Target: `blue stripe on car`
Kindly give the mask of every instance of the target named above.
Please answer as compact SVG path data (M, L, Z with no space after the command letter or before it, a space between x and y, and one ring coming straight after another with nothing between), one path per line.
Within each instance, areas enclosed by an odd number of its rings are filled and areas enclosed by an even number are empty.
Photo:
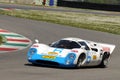
M76 59L76 54L72 53L70 53L65 57L57 57L57 55L55 59L51 59L43 58L43 55L37 54L32 55L31 58L27 58L30 60L27 60L33 63L35 63L35 60L42 60L54 62L57 62L59 65L60 66L66 67L67 65L68 67L72 66L70 67L75 66L74 63L75 57ZM39 62L38 64L40 64ZM68 65L68 63L69 63L69 64Z

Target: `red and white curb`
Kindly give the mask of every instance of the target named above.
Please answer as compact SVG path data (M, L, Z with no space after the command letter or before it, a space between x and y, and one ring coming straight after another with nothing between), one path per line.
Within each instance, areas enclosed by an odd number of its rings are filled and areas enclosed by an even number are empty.
M12 8L0 8L0 10L7 11L17 10L21 10L22 9Z
M12 51L15 51L20 50L26 48L30 46L32 42L31 40L19 34L7 31L8 30L0 29L0 36L3 36L4 40L4 41L0 46L0 53Z

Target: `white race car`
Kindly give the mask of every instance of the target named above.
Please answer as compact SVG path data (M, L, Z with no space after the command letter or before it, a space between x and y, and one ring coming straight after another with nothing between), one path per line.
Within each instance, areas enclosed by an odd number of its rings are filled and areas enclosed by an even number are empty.
M52 43L49 45L43 44L38 42L40 41L36 40L35 39L36 43L33 44L30 48L27 55L28 59L28 61L32 63L32 64L43 65L59 66L62 67L74 67L78 68L88 66L96 66L105 68L108 64L110 57L110 56L112 53L115 47L115 45L109 44L99 43L91 41L85 40L78 38L68 37L70 38L64 38Z

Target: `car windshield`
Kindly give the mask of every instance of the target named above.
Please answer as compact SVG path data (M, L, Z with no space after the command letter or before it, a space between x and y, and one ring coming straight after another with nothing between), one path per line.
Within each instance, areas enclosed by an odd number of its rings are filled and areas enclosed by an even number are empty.
M81 47L77 42L66 40L61 40L59 41L58 41L50 45L51 47L60 48L71 49L76 48L80 48Z

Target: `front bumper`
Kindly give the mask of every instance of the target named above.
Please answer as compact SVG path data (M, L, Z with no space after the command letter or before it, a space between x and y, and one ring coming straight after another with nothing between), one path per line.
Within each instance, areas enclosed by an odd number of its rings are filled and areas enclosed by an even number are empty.
M32 55L28 56L28 61L34 64L38 64L43 65L53 66L66 67L74 67L75 66L74 61L76 57L76 55L74 55L74 58L70 58L70 54L65 57L57 57L59 56L50 57L47 55L33 54L35 55ZM72 52L71 54L73 54ZM45 58L45 56L46 56L46 57Z

